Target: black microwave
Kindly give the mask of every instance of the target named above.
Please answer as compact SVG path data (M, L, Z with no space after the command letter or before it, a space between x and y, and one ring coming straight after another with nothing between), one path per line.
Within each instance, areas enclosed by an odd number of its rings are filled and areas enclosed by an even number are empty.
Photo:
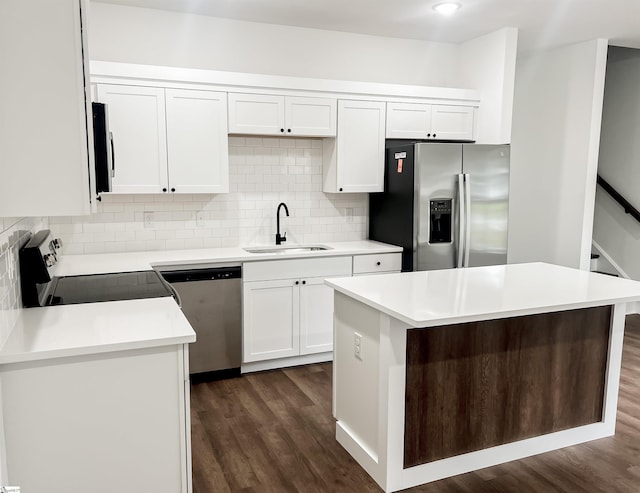
M115 175L115 164L113 136L109 130L108 111L107 105L102 103L92 102L95 165L96 194L112 191L112 180Z

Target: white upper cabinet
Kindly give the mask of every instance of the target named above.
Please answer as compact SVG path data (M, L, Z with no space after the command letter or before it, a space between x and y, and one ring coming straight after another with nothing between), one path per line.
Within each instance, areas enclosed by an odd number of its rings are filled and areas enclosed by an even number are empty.
M228 191L228 164L227 109L226 93L217 92L120 85L98 84L97 89L98 100L107 104L110 128L113 135L114 149L115 175L113 179L113 193L223 193Z
M91 210L93 175L93 152L92 115L88 93L88 55L84 27L86 23L86 3L80 0L0 1L0 217L68 215L88 214Z
M385 135L385 103L377 101L361 101L339 100L338 105L338 125L336 139L325 139L323 143L324 177L323 190L330 193L351 192L376 192L383 191L384 183Z
M444 105L432 105L431 128L432 138L440 140L474 140L475 109L473 107Z
M317 137L336 136L336 99L324 98L281 96L254 94L229 93L229 133L234 134L278 135Z
M217 92L188 90L166 89L167 144L169 184L176 191L188 193L228 193L229 183L227 120L227 103L226 94Z
M425 139L431 128L431 122L432 106L427 104L393 103L387 103L386 138L406 138Z
M290 97L285 97L285 113L286 133L291 135L300 136L331 137L336 137L337 113L337 100L328 98Z
M404 103L387 103L387 115L386 138L396 138L448 140L474 140L475 108L468 106L439 105Z
M273 135L282 135L285 130L284 97L267 95L247 94L229 93L228 97L229 103L228 113L229 123L229 133L246 134Z
M113 135L115 173L112 184L112 191L118 193L159 193L168 188L164 88L116 85L97 85L98 101L107 104L110 129Z

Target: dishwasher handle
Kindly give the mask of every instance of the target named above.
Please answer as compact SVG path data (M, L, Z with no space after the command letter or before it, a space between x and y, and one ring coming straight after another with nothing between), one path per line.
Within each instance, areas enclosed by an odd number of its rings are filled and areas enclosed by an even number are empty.
M187 282L196 281L211 281L218 280L241 279L241 266L235 266L233 267L226 267L210 268L194 269L174 270L160 271L160 275L169 283Z

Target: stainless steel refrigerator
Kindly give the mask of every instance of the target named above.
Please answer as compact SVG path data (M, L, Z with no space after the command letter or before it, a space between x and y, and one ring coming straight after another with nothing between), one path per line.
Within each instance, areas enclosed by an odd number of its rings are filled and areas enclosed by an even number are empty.
M388 145L386 151L384 192L369 194L369 238L403 247L402 271L407 271L504 264L507 258L507 243L510 149L508 145L491 145L448 143L415 143L411 144Z

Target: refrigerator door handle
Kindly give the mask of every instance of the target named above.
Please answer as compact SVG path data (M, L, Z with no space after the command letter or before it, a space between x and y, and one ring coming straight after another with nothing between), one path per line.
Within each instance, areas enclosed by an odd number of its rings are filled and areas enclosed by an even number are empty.
M471 180L469 174L464 174L465 203L465 229L464 252L464 259L463 263L464 267L469 267L470 248L471 230Z
M458 216L458 230L456 235L457 251L457 258L456 267L463 267L464 254L465 226L466 221L465 212L465 197L464 174L458 174L458 198L457 202Z

